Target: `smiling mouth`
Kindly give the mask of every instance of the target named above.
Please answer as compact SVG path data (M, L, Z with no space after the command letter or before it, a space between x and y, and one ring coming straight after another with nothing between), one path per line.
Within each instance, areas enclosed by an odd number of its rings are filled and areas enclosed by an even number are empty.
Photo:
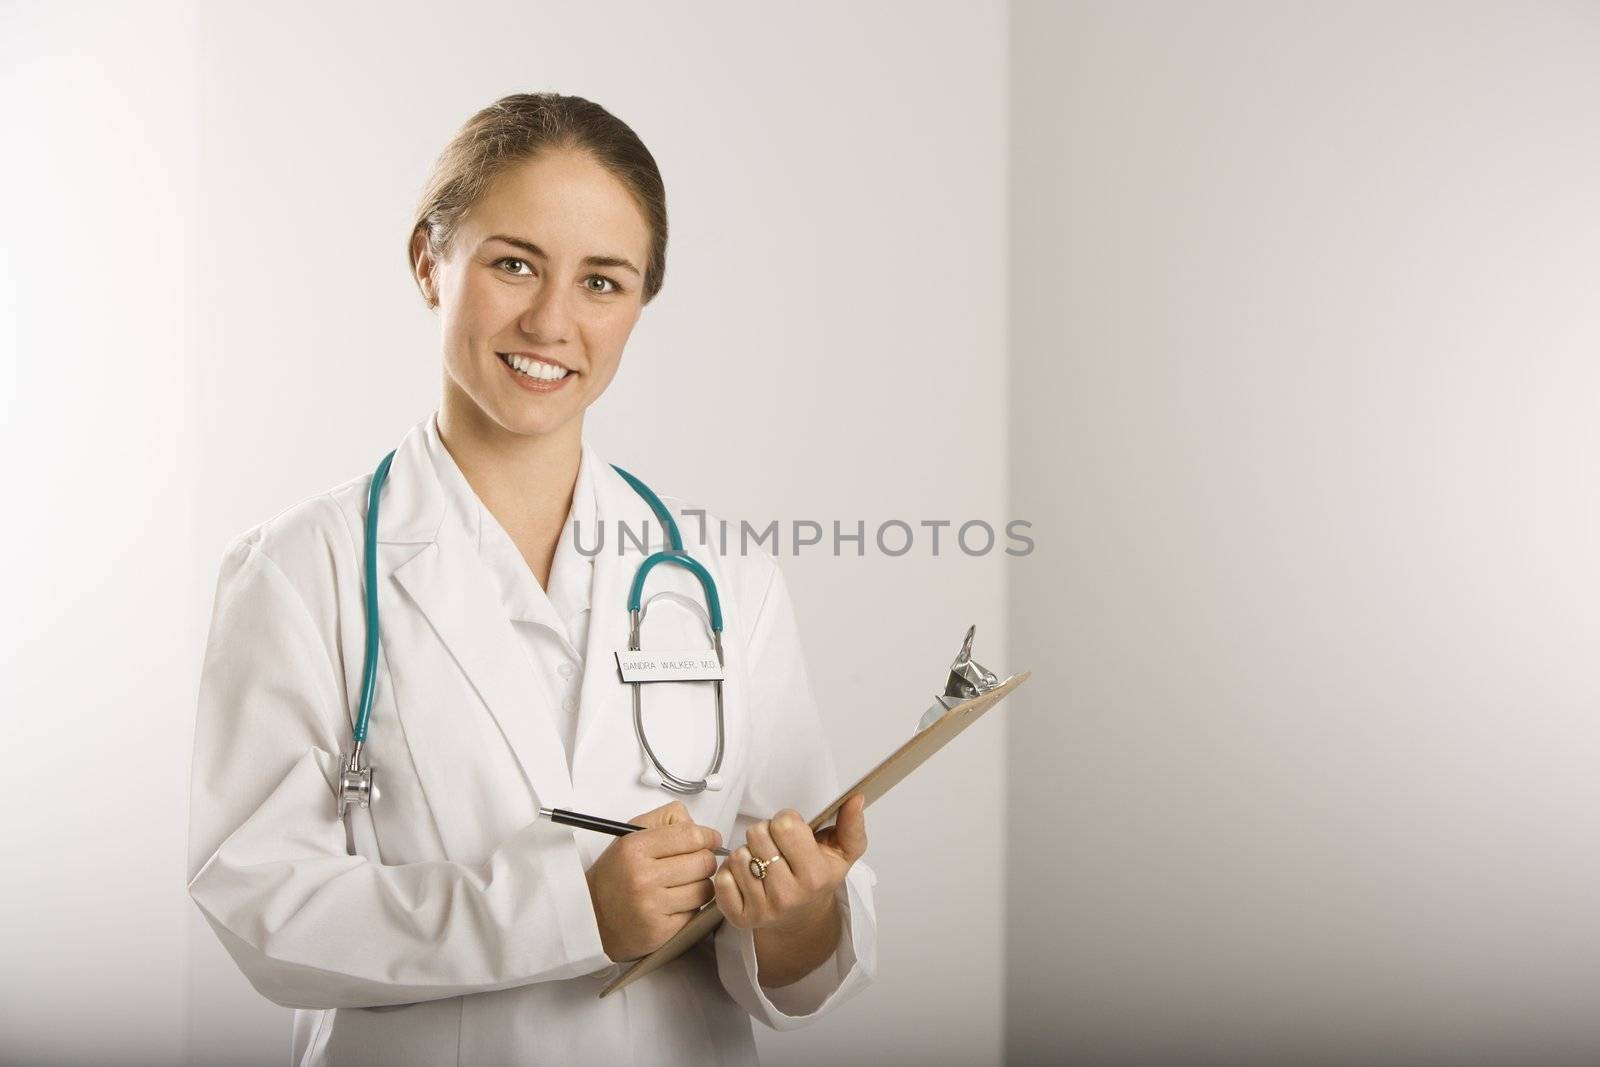
M536 381L554 382L562 380L574 372L558 365L514 354L497 353L497 357L515 372Z

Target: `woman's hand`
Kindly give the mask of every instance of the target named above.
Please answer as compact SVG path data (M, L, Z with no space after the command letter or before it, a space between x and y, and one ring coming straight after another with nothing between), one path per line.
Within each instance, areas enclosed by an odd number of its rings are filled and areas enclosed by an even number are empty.
M711 877L718 863L710 849L721 845L720 831L694 823L682 802L674 801L628 820L647 828L616 838L585 873L604 952L615 962L637 959L657 949L687 923L700 906L712 898Z
M866 852L867 840L864 816L865 798L860 793L852 795L839 810L836 824L814 835L805 819L795 809L785 809L749 828L745 844L732 852L713 880L716 900L727 921L740 928L800 929L816 923L831 910L834 893L853 863ZM750 869L753 850L757 859L783 858L766 866L765 877L758 880Z

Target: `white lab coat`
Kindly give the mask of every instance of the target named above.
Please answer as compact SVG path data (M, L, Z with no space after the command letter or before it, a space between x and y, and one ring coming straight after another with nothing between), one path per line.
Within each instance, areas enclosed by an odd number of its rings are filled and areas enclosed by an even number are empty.
M452 519L423 446L425 419L397 447L379 507L377 576L382 639L367 747L381 799L343 824L336 816L337 753L347 751L362 680L364 637L362 539L370 472L292 508L236 538L223 557L200 688L192 778L189 893L255 989L295 1012L293 1064L756 1064L752 1018L780 1031L809 1024L875 979L874 872L858 860L836 896L845 916L839 952L796 985L765 991L758 981L752 933L726 924L693 951L601 1000L596 994L621 968L603 952L584 874L613 838L536 819L539 805L626 819L676 798L736 847L749 824L789 806L809 815L837 795L838 783L809 684L784 576L764 551L718 553L717 519L679 521L685 545L715 576L725 617L725 788L684 797L641 784L629 689L618 680L612 651L627 647L627 589L644 554L666 546L648 505L584 443L606 547L597 555L571 772L545 690L534 679L506 611L465 530ZM652 744L672 771L697 777L712 755L714 716L705 684L650 685L644 710ZM645 620L646 648L706 647L703 622L663 597ZM672 588L700 601L699 583L680 567L655 567L646 594ZM618 521L651 541L617 554Z

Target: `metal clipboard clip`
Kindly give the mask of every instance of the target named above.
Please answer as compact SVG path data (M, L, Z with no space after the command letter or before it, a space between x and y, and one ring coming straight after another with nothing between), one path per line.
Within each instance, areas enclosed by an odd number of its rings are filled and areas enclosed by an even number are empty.
M967 631L960 649L950 669L944 692L937 697L920 719L917 732L921 732L958 704L996 688L1003 683L995 674L971 658L971 650L976 628L974 623Z

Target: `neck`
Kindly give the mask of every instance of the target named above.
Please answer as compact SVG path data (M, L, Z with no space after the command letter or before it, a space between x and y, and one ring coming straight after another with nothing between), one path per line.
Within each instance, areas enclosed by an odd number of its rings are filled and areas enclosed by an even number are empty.
M441 440L486 508L514 538L558 532L570 509L581 457L582 414L549 435L515 434L491 420L463 391L446 386L438 417Z

